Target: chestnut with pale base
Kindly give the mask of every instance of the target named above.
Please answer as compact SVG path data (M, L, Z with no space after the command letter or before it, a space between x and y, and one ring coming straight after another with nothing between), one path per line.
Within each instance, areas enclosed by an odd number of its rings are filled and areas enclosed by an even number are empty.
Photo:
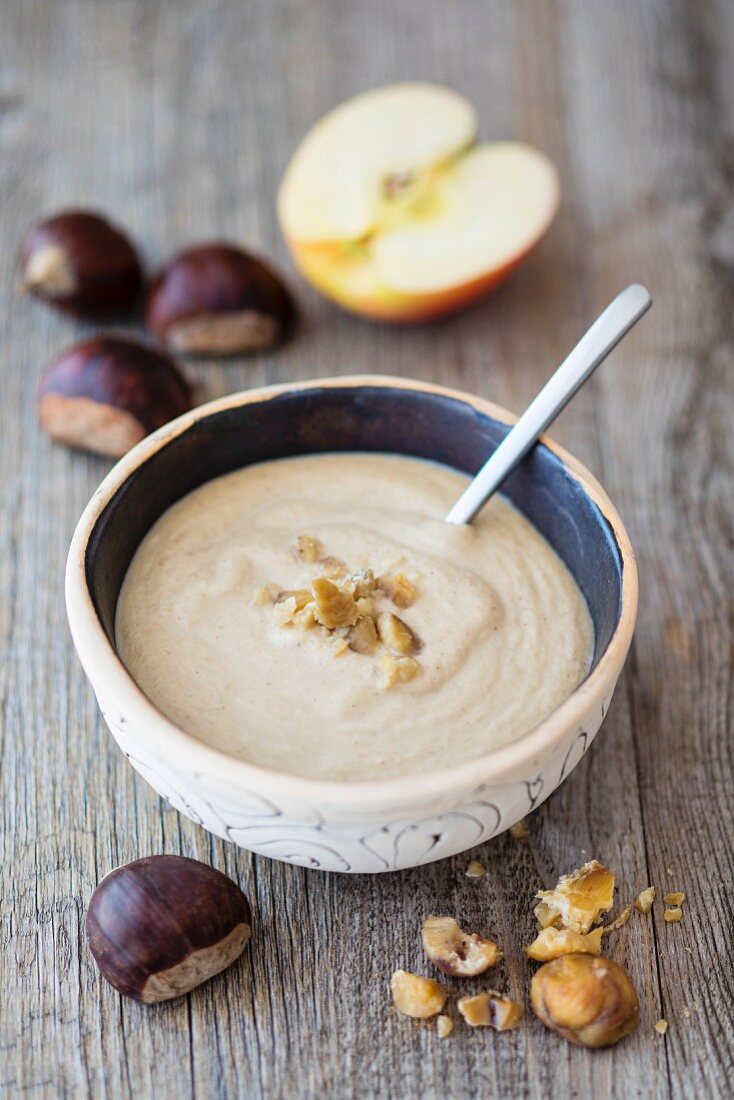
M73 314L93 318L123 312L130 308L139 291L143 275L141 265L134 247L125 235L102 216L91 211L69 210L39 223L28 232L21 248L19 266L23 289L48 303Z
M64 352L48 367L41 380L38 399L38 418L41 426L56 442L113 457L120 457L151 432L192 407L191 391L172 360L162 353L137 342L115 337L91 339Z
M241 954L250 937L252 920L249 903L237 885L219 871L195 860L178 856L149 856L108 873L92 895L85 925L91 950L103 976L119 993L148 1004L179 997L228 967Z
M151 332L166 346L181 353L197 356L227 356L259 351L275 346L288 336L294 323L295 310L291 297L281 280L265 263L237 247L222 243L211 243L190 248L179 253L159 273L152 283L147 302L146 321Z

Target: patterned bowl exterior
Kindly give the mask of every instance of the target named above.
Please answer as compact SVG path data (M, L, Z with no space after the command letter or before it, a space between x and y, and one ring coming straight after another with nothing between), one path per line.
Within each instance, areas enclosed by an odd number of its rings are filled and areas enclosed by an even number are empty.
M110 731L135 769L179 811L214 834L260 854L310 868L351 873L374 873L408 868L459 853L501 833L542 803L581 760L603 720L631 640L636 608L636 569L626 533L602 490L579 464L550 444L537 450L515 485L516 501L563 555L583 588L594 619L597 640L591 673L568 700L534 731L508 746L437 774L358 784L333 783L280 774L225 757L176 728L148 702L125 671L114 650L114 608L129 559L146 531L169 503L216 474L271 455L252 429L272 401L289 398L279 414L298 425L298 439L281 430L278 454L330 449L367 449L350 415L345 415L342 437L334 430L342 407L366 413L371 449L423 454L422 430L441 459L470 472L488 452L486 438L479 442L477 455L456 451L451 409L469 410L485 430L507 432L512 416L467 395L395 379L359 378L326 381L303 387L276 387L232 396L193 411L142 442L116 466L91 500L74 535L67 571L67 607L75 644ZM400 440L374 431L375 400L399 409ZM252 449L243 457L225 431L211 431L219 414L226 412L231 428L246 436ZM183 445L188 467L182 478L172 480L171 469L181 468L180 453L161 472L153 469L163 454ZM426 425L426 396L439 420ZM542 449L549 469L531 467ZM268 439L273 433L266 417L262 427ZM416 413L413 431L406 408ZM442 425L447 438L435 439Z
M496 836L538 807L577 765L593 739L608 708L608 699L590 713L581 727L570 730L553 754L535 770L507 783L479 784L456 797L403 804L382 803L369 813L360 810L354 822L342 821L343 811L334 815L328 803L304 803L293 809L285 808L257 791L203 771L176 768L169 759L154 755L146 738L117 711L98 698L107 725L131 764L156 792L187 817L214 834L258 854L310 868L348 873L372 873L399 870L427 863L462 852Z

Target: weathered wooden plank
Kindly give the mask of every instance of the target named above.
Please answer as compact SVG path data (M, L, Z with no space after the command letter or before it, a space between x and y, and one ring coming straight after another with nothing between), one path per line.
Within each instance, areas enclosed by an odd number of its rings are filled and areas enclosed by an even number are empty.
M731 421L731 308L730 289L711 255L709 235L719 224L730 180L717 134L732 125L713 89L726 40L712 10L705 15L676 4L633 26L616 9L606 37L610 57L624 57L632 78L620 87L609 65L598 67L583 50L573 50L569 78L588 88L588 96L573 99L569 119L585 135L578 152L586 221L590 224L589 285L605 291L615 285L620 271L641 273L656 295L656 323L641 330L636 344L620 350L618 375L600 377L600 416L604 476L629 523L639 554L642 579L640 621L627 680L648 868L652 881L689 891L686 925L666 926L656 908L655 936L663 1014L672 1022L666 1046L672 1095L724 1095L731 1052L731 968L711 964L723 951L718 920L702 914L732 878L732 854L718 823L730 823L732 789L729 745L732 605L724 577L732 571L731 534L722 518L731 502L732 446L727 424ZM588 10L579 5L573 23L580 42L593 31ZM626 171L605 175L603 164L626 165Z
M346 2L279 0L195 3L10 0L3 7L0 41L0 630L0 1088L36 1096L470 1096L724 1096L732 1072L731 851L732 473L731 307L732 218L729 144L732 136L731 6L573 0ZM134 230L152 266L185 241L219 235L240 237L289 267L273 214L277 180L299 135L325 108L356 90L408 76L447 80L477 101L485 136L519 136L547 150L561 168L565 201L556 227L529 265L489 302L445 324L398 332L346 317L300 286L305 321L298 339L278 354L242 363L191 368L204 397L262 382L375 369L456 384L520 410L606 298L632 277L650 283L656 309L561 419L554 435L597 471L622 510L639 552L642 582L640 622L632 657L602 734L574 776L534 817L528 842L501 837L476 853L490 872L474 883L463 876L468 856L396 875L354 879L316 874L252 857L205 834L164 804L130 771L104 731L67 637L61 591L64 559L73 524L107 464L53 447L36 430L32 396L41 367L57 349L89 330L18 299L12 291L13 253L21 229L40 212L75 202L101 205ZM417 934L424 915L438 908L495 931L509 955L500 981L521 996L531 973L518 949L532 934L530 899L535 890L593 853L616 867L625 899L651 881L690 892L683 925L636 919L618 934L613 953L630 968L644 1003L640 1032L611 1053L592 1054L567 1047L532 1021L510 1037L457 1032L440 1044L432 1030L394 1017L385 989L394 966L422 967ZM178 851L212 862L241 882L259 918L252 949L240 964L185 1000L152 1011L121 1000L101 983L83 942L83 910L94 884L109 867L152 851ZM664 1041L651 1028L661 1014L671 1021Z

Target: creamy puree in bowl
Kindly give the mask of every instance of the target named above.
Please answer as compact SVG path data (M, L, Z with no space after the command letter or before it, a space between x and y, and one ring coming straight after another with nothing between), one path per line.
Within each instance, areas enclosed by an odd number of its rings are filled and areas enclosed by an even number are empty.
M129 672L149 699L177 725L218 750L260 765L313 778L360 781L424 772L457 764L517 738L542 720L570 694L589 670L594 631L585 599L565 565L534 527L505 498L495 497L470 527L449 526L442 519L469 480L455 471L420 460L384 454L345 453L298 457L256 464L208 482L172 506L149 531L132 560L119 597L116 626L119 653ZM370 654L349 649L349 626L328 630L307 611L301 622L290 621L284 591L307 592L314 578L331 575L333 584L356 587L345 575L366 570L391 592L391 578L404 577L412 596L396 605L382 587L375 587L366 604L375 622L388 611L406 625L414 656L403 659L413 678L387 685L383 667L396 659L380 640ZM319 556L327 561L303 560L293 548L307 534L305 558Z

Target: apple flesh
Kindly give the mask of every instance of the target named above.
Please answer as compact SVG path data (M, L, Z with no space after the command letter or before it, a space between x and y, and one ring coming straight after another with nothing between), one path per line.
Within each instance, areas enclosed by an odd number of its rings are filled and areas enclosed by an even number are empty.
M377 319L399 322L419 321L454 312L489 291L513 271L539 241L553 220L559 201L558 178L552 163L538 151L517 141L475 145L476 115L470 103L450 89L426 84L393 85L354 98L327 115L305 137L288 166L280 188L278 209L281 225L297 266L312 284L347 309Z

